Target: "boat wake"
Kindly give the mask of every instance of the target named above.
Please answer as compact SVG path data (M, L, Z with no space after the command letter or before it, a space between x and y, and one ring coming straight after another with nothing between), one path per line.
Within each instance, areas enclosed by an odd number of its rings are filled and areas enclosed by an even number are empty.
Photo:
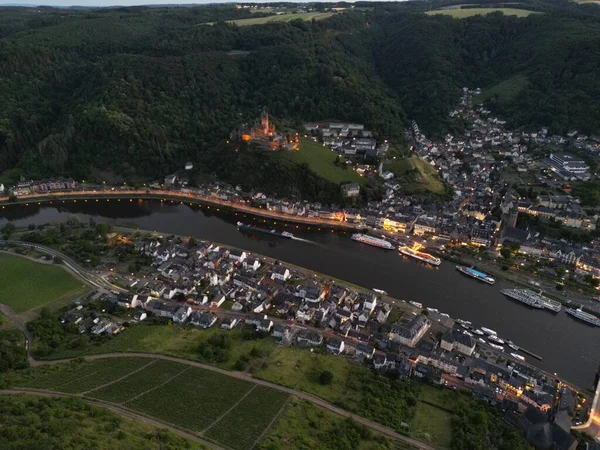
M315 244L317 244L317 242L311 240L300 238L295 236L291 238L293 239L292 240L308 243Z

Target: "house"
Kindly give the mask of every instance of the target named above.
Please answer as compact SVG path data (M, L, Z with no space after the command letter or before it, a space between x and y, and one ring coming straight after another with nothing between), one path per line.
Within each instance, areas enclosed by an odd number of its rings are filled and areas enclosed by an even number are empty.
M366 358L367 359L372 359L375 353L375 349L371 346L367 344L362 342L358 342L355 347L356 353L357 356Z
M144 311L139 311L135 313L133 317L133 320L137 322L140 322L146 319L147 317L147 313Z
M276 266L271 273L271 279L275 280L286 281L291 277L291 275L290 271L286 267L280 266Z
M387 356L384 354L378 354L373 357L373 365L376 370L380 370L385 367L387 366Z
M460 329L451 329L443 335L440 346L445 350L450 351L455 350L468 356L472 355L475 349L476 343L475 339L471 336L464 334Z
M213 313L197 311L195 311L190 315L190 319L189 323L204 329L210 328L212 326L217 322L217 317Z
M227 330L231 330L235 327L238 322L239 321L235 318L225 318L222 322L220 328Z
M267 319L263 319L257 326L257 331L268 333L270 332L272 327L273 327L273 323L271 320Z
M292 333L292 328L289 326L281 324L278 324L273 327L272 336L277 339L279 339L283 341L287 341L291 339Z
M345 184L341 186L342 192L344 196L349 198L351 197L355 197L359 196L360 192L360 185L357 183L348 183L350 184Z
M323 337L320 333L306 329L302 329L297 333L296 338L297 344L300 346L320 346L323 342Z
M305 302L314 304L319 303L324 299L325 293L324 289L321 287L303 284L302 284L297 287L295 295L303 299Z
M174 313L172 317L173 322L178 323L182 323L186 321L190 314L191 314L192 310L190 306L185 305L178 308Z
M345 345L344 341L340 338L335 336L333 336L328 339L326 349L327 347L327 351L335 355L337 355L341 354L344 350Z
M390 339L412 348L416 345L430 327L431 323L427 317L423 315L417 315L403 325L393 327L389 335Z
M244 251L236 249L232 249L229 253L228 258L236 262L243 262L247 257L247 253Z

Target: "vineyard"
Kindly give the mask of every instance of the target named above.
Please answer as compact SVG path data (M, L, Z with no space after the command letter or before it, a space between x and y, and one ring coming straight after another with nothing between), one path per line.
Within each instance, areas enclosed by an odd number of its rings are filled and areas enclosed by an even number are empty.
M112 382L152 362L152 360L143 358L116 358L108 360L100 360L82 363L75 363L46 367L29 371L29 374L17 385L24 387L55 390L62 392L77 394L91 390Z
M155 360L152 364L133 376L124 379L87 394L89 396L103 400L116 403L124 403L152 389L158 388L162 384L175 379L180 374L190 366L186 365L162 360Z
M101 400L121 405L126 408L139 411L161 420L190 430L233 450L247 450L256 445L283 409L289 396L279 391L210 371L184 364L154 358L127 358L123 357L53 365L29 369L12 382L14 386L53 390Z
M264 387L257 387L240 402L235 408L204 433L208 438L222 443L235 450L245 450L252 447L282 408L288 398L287 394ZM243 434L238 432L244 430Z

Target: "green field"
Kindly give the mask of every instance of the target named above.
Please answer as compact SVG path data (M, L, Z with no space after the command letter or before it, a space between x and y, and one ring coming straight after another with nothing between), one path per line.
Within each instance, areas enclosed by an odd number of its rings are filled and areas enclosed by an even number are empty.
M281 22L288 22L294 20L302 20L306 21L317 20L323 20L334 14L330 12L309 12L311 13L287 14L282 14L263 17L252 18L232 20L227 22L241 26L261 25L263 24Z
M254 355L267 356L278 346L272 338L252 340L244 340L242 330L224 331L214 327L208 330L202 330L197 328L159 325L147 325L143 324L133 326L99 346L90 346L84 349L75 349L61 348L51 354L51 359L57 359L70 358L84 355L120 352L156 353L174 356L197 361L215 363L220 367L232 370L239 358L243 356L249 359L251 366L253 360L258 359ZM210 336L223 335L230 337L232 344L225 355L225 361L208 361L200 357L198 350L200 345L204 344Z
M351 449L364 450L389 450L393 449L403 450L413 449L413 447L404 445L399 441L395 447L391 440L370 432L351 420L346 420L330 412L309 403L293 398L288 403L283 413L275 425L257 447L258 450L286 449L293 450L311 450L315 449L326 450Z
M527 76L523 75L516 75L495 85L485 90L479 95L474 98L474 102L478 103L487 101L496 96L500 102L510 101L526 88L529 82Z
M353 368L345 358L313 352L295 347L278 347L271 353L266 367L254 373L255 377L267 380L285 386L311 393L331 402L336 402L346 394L346 381ZM334 377L331 384L324 386L319 381L319 375L324 369L333 373ZM356 366L355 370L363 370Z
M451 413L427 404L420 402L417 405L415 416L409 422L411 436L419 440L433 444L439 448L449 448L452 436Z
M74 398L45 398L27 395L13 396L1 395L0 400L0 415L2 419L2 429L0 433L0 449L72 449L125 450L156 450L179 449L198 450L207 448L195 442L186 440L171 432L147 424L122 417L104 409L90 405L82 400Z
M277 415L288 399L288 394L268 388L257 386L230 412L204 433L209 439L222 443L235 450L245 450L253 447L256 442Z
M397 178L403 190L407 193L414 193L428 191L437 194L444 192L444 185L440 180L437 172L435 168L425 161L417 156L410 157L386 162L384 166L384 170L392 172Z
M75 278L62 268L57 266L39 263L17 256L0 253L0 302L9 306L18 314L40 306L63 300L70 300L84 294L87 290L87 286Z
M538 14L538 12L528 10L513 8L465 8L463 9L443 9L425 12L428 15L447 15L458 19L471 17L478 15L484 15L496 12L500 12L506 15L521 17L526 17L532 14Z
M354 182L364 184L364 178L359 175L353 170L351 166L343 167L334 164L338 154L321 144L308 139L301 139L300 147L298 151L293 151L285 152L286 157L292 161L299 164L306 163L313 172L330 181L337 184L347 182Z

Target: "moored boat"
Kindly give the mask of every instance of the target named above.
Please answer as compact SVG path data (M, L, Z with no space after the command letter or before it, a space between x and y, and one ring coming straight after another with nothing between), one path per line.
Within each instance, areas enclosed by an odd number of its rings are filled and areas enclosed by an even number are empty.
M582 308L575 309L571 308L567 308L565 311L570 315L580 320L593 325L600 327L600 319L592 314L586 312L582 310Z
M399 246L399 252L406 256L411 257L431 265L438 266L441 264L441 259L427 253L416 250L408 246Z
M504 345L505 342L496 335L494 334L488 337L489 340L501 345Z
M489 336L498 334L493 330L485 327L482 327L480 328L483 332L484 333Z
M520 289L516 288L514 289L505 289L501 290L502 294L510 298L537 309L547 309L554 312L559 312L562 308L561 303L528 289Z
M470 267L460 265L456 265L456 269L463 274L475 279L486 283L492 285L495 283L495 279L488 275L482 272Z
M372 288L373 291L379 294L383 295L387 295L387 292L384 290L376 288Z
M510 353L511 356L516 359L520 361L525 361L525 357L522 356L516 353Z
M484 332L482 330L478 329L474 329L473 332L474 333L480 336L483 336L484 334Z
M423 305L421 303L413 301L409 301L409 304L418 308L423 308Z
M390 250L395 247L389 242L387 240L378 238L363 234L357 233L353 234L351 238L356 241L363 243L380 248Z
M497 350L503 351L504 349L505 348L501 345L496 344L492 343L489 343L489 345L493 348Z

